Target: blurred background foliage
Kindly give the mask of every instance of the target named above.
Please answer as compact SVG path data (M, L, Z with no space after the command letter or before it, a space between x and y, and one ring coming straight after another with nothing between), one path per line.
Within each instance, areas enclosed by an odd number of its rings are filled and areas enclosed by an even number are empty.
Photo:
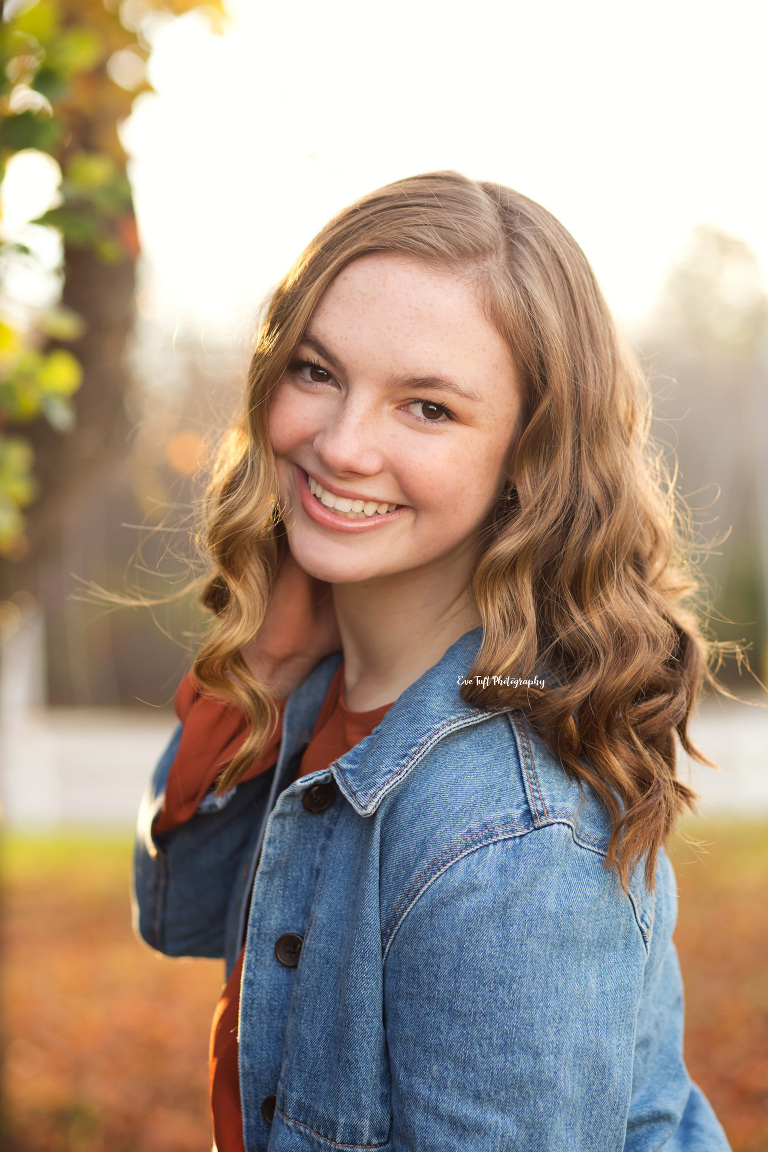
M22 238L3 229L0 235L0 598L13 614L13 596L21 590L35 596L45 611L51 703L117 703L135 701L135 683L122 684L118 668L133 662L126 621L98 622L85 638L82 611L69 600L75 576L122 587L127 545L119 524L140 518L149 501L168 497L168 484L159 482L151 466L142 479L134 473L148 454L129 440L138 415L130 355L135 332L136 267L140 249L121 127L139 94L151 90L145 73L152 24L195 9L204 12L215 31L225 18L219 2L202 5L192 0L39 0L31 4L0 5L0 182L19 155L38 154L57 169L59 202L29 224ZM172 448L169 466L176 476L188 477L198 465L190 435ZM57 260L50 262L50 238L58 243Z
M678 489L692 510L711 609L710 632L719 640L744 642L751 667L765 681L768 674L768 347L768 298L759 261L746 243L711 224L701 224L691 232L687 246L671 268L638 342L654 382L655 419L653 437L678 459ZM736 665L725 666L725 679L735 678Z

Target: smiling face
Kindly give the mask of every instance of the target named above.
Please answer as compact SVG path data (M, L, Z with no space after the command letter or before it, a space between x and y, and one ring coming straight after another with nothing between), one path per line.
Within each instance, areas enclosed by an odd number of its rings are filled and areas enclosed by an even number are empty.
M522 396L510 349L486 317L471 282L457 274L400 254L377 253L358 258L342 270L322 297L289 366L271 399L269 425L290 548L297 561L309 574L333 584L375 580L427 568L442 582L468 581L479 530L498 494L509 486L511 457Z

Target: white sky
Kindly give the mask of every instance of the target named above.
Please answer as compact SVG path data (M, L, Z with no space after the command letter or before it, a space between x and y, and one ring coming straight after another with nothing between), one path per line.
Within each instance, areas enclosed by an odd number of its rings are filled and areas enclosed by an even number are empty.
M649 307L667 268L696 222L710 221L748 241L768 268L768 162L766 158L766 63L768 4L733 0L726 6L679 0L579 0L529 0L528 4L407 0L368 4L346 0L294 0L290 5L239 0L237 19L223 37L212 36L200 15L185 16L158 29L149 74L158 94L142 96L122 134L129 152L147 274L141 302L143 312L193 332L215 331L243 339L260 299L329 216L358 195L404 175L445 167L510 185L539 201L561 219L586 251L617 315L630 325Z

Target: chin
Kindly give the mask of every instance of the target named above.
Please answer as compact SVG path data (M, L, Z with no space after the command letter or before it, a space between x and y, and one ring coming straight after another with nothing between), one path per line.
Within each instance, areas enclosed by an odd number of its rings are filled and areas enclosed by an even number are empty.
M349 555L332 555L334 549L323 543L322 551L310 546L304 547L303 542L294 538L289 533L289 546L296 561L309 576L330 584L346 584L375 579L380 576L393 574L391 570L383 571L381 566L371 556L355 558Z
M303 533L288 532L288 545L295 560L307 574L317 579L332 583L337 582L337 577L342 567L341 561L334 562L332 558L327 555L327 548L321 549L303 539Z

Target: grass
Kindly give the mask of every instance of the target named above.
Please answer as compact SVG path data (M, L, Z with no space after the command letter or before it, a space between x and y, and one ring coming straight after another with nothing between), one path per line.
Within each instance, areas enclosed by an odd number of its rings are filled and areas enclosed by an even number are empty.
M0 844L2 879L4 1083L4 1130L0 1144L10 1152L211 1152L207 1073L208 1029L222 981L222 965L213 961L172 960L158 956L134 939L130 927L129 882L132 846L129 833L115 835L75 833L41 837L5 835ZM680 906L676 938L686 989L686 1060L692 1076L707 1094L736 1152L764 1152L768 1144L768 918L765 912L765 878L768 873L768 821L717 821L691 817L669 847L678 879Z
M90 884L110 886L119 878L128 878L132 851L132 830L98 831L72 829L53 833L29 834L5 833L0 840L0 873L7 884L13 886L42 878L49 878L59 872L69 877L83 879Z
M129 888L131 840L123 834L114 836L4 837L2 845L3 913L4 1148L16 1152L210 1152L211 1143L207 1091L207 1049L209 1024L222 983L222 964L215 961L169 960L139 943L131 932Z

